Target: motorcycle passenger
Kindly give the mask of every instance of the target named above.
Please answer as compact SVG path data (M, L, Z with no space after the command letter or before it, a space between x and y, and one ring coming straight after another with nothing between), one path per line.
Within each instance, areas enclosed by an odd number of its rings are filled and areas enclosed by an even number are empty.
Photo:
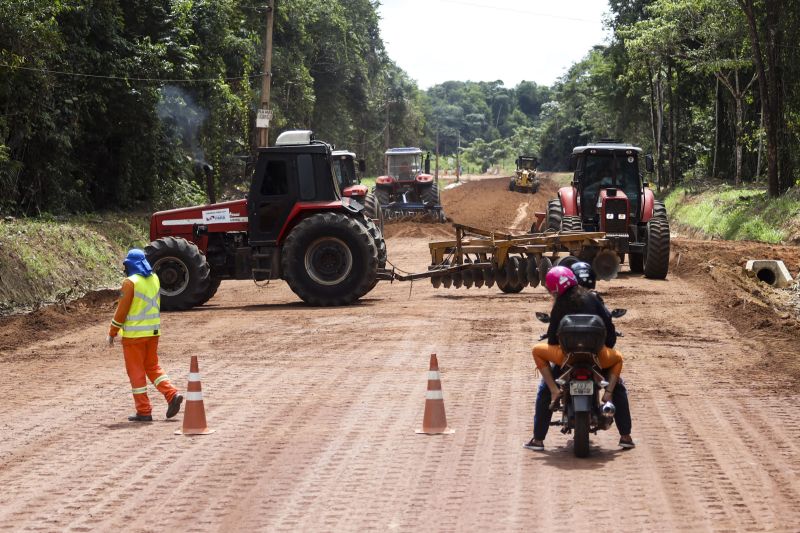
M561 396L561 392L554 380L549 362L560 368L564 360L564 354L559 344L557 331L562 318L569 314L592 314L600 317L606 325L606 345L598 355L598 362L601 368L608 371L608 385L602 399L603 404L611 400L621 372L623 363L622 353L613 349L616 342L616 332L607 309L596 294L579 285L574 272L567 267L557 266L549 271L546 277L545 284L548 290L555 299L551 313L550 323L547 336L547 343L539 343L533 347L533 358L553 399L549 407L551 411L557 406ZM543 435L535 435L526 447L536 450L543 450ZM621 439L621 443L632 444L632 440L628 434L626 438Z
M534 425L534 433L532 438L524 447L541 452L544 448L544 440L548 432L553 410L550 409L551 393L543 378L539 385L535 404ZM612 392L612 402L616 408L614 417L620 436L619 445L626 449L636 447L631 435L632 423L627 393L624 381L619 377L617 383ZM603 303L601 296L594 290L596 286L596 276L590 265L585 262L577 262L570 267L575 275L578 285L590 291ZM555 378L561 374L561 366L552 366L551 372ZM610 313L606 307L605 312L610 320ZM605 371L607 380L610 372Z

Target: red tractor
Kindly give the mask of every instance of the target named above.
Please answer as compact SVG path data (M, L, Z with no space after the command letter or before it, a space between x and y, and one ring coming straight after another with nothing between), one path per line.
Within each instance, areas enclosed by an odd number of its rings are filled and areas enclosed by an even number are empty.
M627 255L631 272L642 273L649 278L664 279L668 273L670 249L670 232L666 209L662 202L655 200L654 195L640 171L641 148L615 141L604 140L597 143L574 148L572 155L575 170L572 184L559 190L557 199L552 199L548 204L546 229L558 231L602 231L612 243L621 261ZM653 171L653 156L645 155L644 162L647 173ZM591 261L592 257L580 258Z
M358 173L356 169L356 153L344 150L336 150L332 152L333 170L343 196L352 198L363 205L366 213L383 232L383 211L374 194L366 186L361 184L360 173L365 172L366 168L364 159L358 160Z
M388 218L396 218L421 215L431 217L438 222L445 222L446 218L441 205L438 186L430 172L430 154L425 155L423 168L423 151L419 148L407 147L409 148L393 148L385 151L387 174L376 179L375 195Z
M274 147L259 149L250 191L246 199L154 213L151 218L150 229L151 242L145 249L146 256L161 280L161 304L163 310L180 310L202 305L212 297L223 279L252 279L256 281L284 279L298 296L309 304L323 306L349 304L366 294L377 284L379 270L385 268L386 247L380 230L365 213L362 205L342 195L332 172L332 154L330 144L315 140L311 131L289 131L280 134Z

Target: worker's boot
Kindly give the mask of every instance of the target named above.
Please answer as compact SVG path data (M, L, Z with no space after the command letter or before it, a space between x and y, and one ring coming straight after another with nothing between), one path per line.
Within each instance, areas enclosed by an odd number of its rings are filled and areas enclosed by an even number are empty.
M176 394L173 398L169 403L168 409L166 413L166 418L171 418L178 414L180 410L181 404L184 398L181 394Z
M129 416L128 415L128 420L134 422L152 422L153 420L152 415L141 415L137 413L137 414Z

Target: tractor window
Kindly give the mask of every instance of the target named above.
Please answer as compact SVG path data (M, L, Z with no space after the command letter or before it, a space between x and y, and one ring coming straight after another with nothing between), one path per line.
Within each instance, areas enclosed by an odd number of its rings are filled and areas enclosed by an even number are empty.
M300 154L297 159L298 166L299 186L300 200L314 200L316 197L316 192L314 170L312 158L310 154Z
M616 187L624 191L630 202L633 213L637 212L640 189L637 158L624 154L592 154L587 156L583 165L582 183L583 189L581 201L584 213L592 216L596 215L596 204L600 189L611 187Z
M398 180L410 180L415 179L420 172L421 166L421 154L396 154L388 156L388 174Z
M275 196L286 195L288 192L288 165L286 160L269 160L267 164L261 188L261 194L265 196Z

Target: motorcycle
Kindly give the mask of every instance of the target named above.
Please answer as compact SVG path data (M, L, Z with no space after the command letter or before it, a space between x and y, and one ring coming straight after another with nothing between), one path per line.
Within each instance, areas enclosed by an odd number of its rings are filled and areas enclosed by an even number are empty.
M565 356L561 374L555 381L561 391L561 421L552 424L561 426L561 433L568 434L574 432L574 453L576 457L587 457L590 451L588 434L607 429L611 426L616 409L612 402L602 403L603 390L608 386L598 361L598 355L605 345L606 329L603 321L599 316L586 314L572 314L564 317L559 324L558 333L559 343ZM546 313L536 312L537 319L545 323L550 323L550 315ZM614 309L611 313L612 318L618 318L626 314L626 309ZM617 332L617 336L623 336L621 332ZM539 340L546 338L546 333Z

